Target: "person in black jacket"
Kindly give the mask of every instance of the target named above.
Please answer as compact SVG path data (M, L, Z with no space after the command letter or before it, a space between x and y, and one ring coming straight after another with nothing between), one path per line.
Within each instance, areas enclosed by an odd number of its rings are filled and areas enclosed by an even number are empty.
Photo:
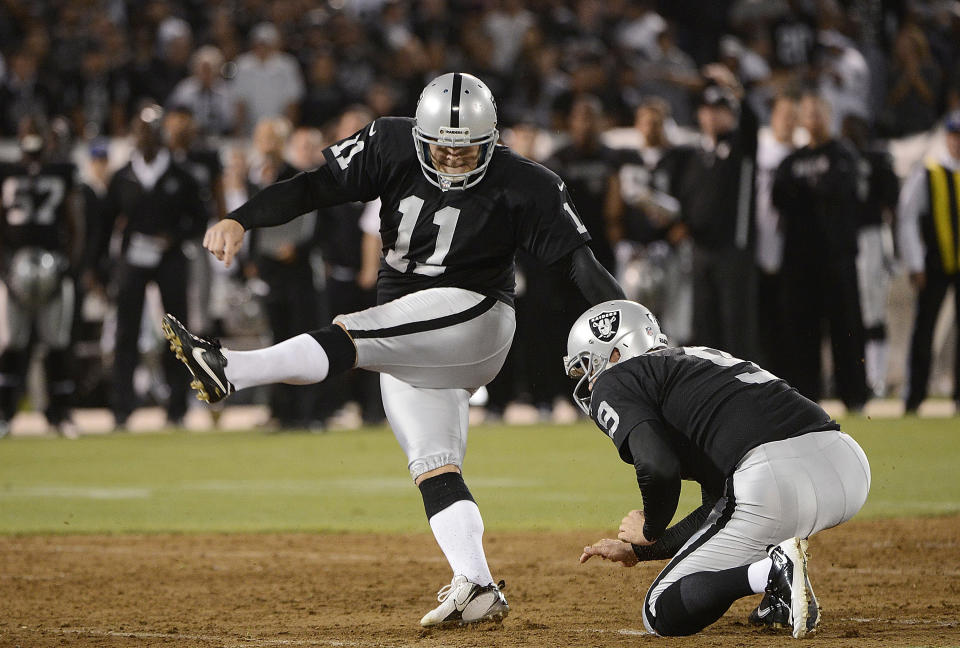
M807 575L806 537L849 520L864 505L870 485L870 468L863 451L820 406L797 393L789 384L753 363L707 347L670 347L654 314L636 302L617 300L593 306L577 320L570 332L565 367L569 376L578 380L573 399L611 439L622 460L634 466L644 509L631 511L622 521L617 539L603 539L583 549L581 564L596 555L631 567L640 561L671 559L648 589L641 612L646 630L666 637L695 634L720 618L735 600L754 594L766 593L750 621L772 627L790 627L796 639L815 631L821 615ZM704 503L680 522L667 528L677 509L682 478L698 482Z
M838 395L850 411L861 411L866 402L867 393L864 363L864 335L859 296L856 262L858 246L857 155L846 143L833 137L830 131L830 109L825 100L815 94L805 94L800 103L800 122L810 135L810 142L784 159L777 170L772 191L773 205L779 210L784 236L784 252L782 266L782 301L785 339L789 340L783 360L785 378L807 397L817 401L822 395L820 352L823 319L829 323Z
M755 354L756 329L754 272L751 243L755 159L757 146L757 119L747 102L741 103L742 89L726 68L716 67L710 69L711 83L703 92L697 114L701 132L701 142L696 152L689 157L680 184L681 220L687 226L694 245L693 264L693 313L692 340L700 344L723 347L742 357L752 358Z
M110 232L116 225L123 232L120 259L112 277L116 284L117 324L113 378L114 390L112 407L117 428L122 429L137 404L133 386L133 374L139 358L138 345L146 284L156 281L165 308L186 312L187 262L181 247L184 242L202 234L208 217L197 183L191 174L173 160L169 150L161 146L161 109L157 106L145 106L131 123L136 146L129 163L114 174L109 185L101 226ZM178 368L176 359L164 355L164 367L170 394L167 409L168 422L175 425L181 423L185 413L189 381ZM107 241L110 237L97 234L90 241Z

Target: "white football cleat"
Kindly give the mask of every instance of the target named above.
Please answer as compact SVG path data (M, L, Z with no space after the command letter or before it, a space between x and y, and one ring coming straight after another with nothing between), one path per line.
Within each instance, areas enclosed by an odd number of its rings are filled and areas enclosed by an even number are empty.
M455 575L450 584L440 589L437 596L440 605L426 614L420 622L423 627L442 627L459 626L482 621L501 621L509 614L509 607L500 589L504 586L504 582L482 586L472 582L462 575Z

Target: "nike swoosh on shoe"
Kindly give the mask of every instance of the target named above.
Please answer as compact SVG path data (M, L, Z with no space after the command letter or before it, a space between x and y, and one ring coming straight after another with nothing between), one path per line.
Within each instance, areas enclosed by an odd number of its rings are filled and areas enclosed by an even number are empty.
M205 350L199 347L193 347L192 354L194 359L207 374L210 378L214 380L222 392L226 394L228 390L219 379L203 358L203 354Z

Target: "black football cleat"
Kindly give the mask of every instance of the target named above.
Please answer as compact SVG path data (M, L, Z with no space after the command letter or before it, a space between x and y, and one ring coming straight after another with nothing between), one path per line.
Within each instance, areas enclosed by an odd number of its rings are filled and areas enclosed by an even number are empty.
M197 391L197 398L208 403L215 403L222 400L234 392L235 388L227 379L224 371L227 361L222 352L220 342L191 334L173 315L167 314L163 317L161 325L163 333L176 357L184 363L194 378L190 386Z
M820 620L820 609L809 580L807 565L807 540L792 538L778 545L768 547L767 552L773 562L769 575L765 595L756 609L751 612L748 619L751 624L773 628L790 628L793 638L801 638L815 632Z

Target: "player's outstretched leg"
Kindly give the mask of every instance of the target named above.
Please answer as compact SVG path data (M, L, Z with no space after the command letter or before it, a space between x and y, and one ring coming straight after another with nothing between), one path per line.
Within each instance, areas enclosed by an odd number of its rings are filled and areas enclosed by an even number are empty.
M310 384L322 381L329 375L342 372L352 367L356 358L356 351L351 339L341 327L335 325L307 334L302 334L268 347L250 351L233 351L222 348L219 342L192 334L173 316L167 313L162 320L162 329L171 349L195 377L190 386L198 391L198 399L211 403L218 402L238 390L254 386L278 383L295 384Z

